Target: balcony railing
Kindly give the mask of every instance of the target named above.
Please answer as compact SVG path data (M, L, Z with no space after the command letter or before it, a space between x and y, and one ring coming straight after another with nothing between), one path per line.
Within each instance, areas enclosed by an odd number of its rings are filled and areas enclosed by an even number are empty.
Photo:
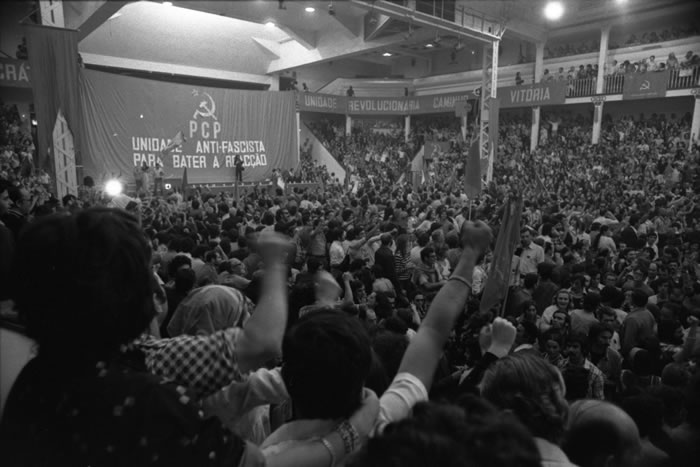
M671 70L669 74L669 79L667 89L673 90L690 88L700 86L700 66L696 65L692 67ZM587 78L583 79L575 79L568 82L566 97L571 98L595 96L596 92L596 78ZM603 94L621 94L623 91L625 74L613 74L604 77Z
M700 65L687 68L671 70L669 77L668 89L683 89L698 86L700 85Z
M604 83L603 94L621 94L623 91L624 79L624 75L620 74L616 74L612 75L604 76Z
M595 95L596 87L596 78L586 78L582 79L574 79L568 82L568 86L567 90L566 97L583 97Z

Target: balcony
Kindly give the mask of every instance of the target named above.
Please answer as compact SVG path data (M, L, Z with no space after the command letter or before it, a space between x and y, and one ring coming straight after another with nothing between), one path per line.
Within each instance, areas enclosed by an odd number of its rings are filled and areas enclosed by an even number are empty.
M667 90L674 90L685 89L700 86L700 65L696 65L691 67L671 70L669 74L669 80L667 86ZM588 97L596 95L596 78L587 78L583 79L574 79L569 81L566 96L568 98ZM616 94L622 94L624 85L625 74L612 74L604 77L603 94L607 95Z

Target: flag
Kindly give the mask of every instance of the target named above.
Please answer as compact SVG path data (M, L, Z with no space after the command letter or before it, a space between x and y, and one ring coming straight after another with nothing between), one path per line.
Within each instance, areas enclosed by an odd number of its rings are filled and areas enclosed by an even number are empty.
M489 311L507 296L512 259L519 236L520 222L523 206L523 201L522 197L510 200L506 206L496 242L494 254L480 304L480 312Z
M282 177L280 175L277 180L277 185L283 190L284 190L286 185Z
M465 193L471 200L480 194L481 188L481 175L479 147L478 138L474 138L469 149L467 159L465 166Z
M187 141L182 132L182 131L178 131L176 135L175 136L162 151L162 154L166 154L173 149L177 147L182 145L182 144Z
M181 191L184 197L188 185L187 168L186 166L183 171L181 187Z

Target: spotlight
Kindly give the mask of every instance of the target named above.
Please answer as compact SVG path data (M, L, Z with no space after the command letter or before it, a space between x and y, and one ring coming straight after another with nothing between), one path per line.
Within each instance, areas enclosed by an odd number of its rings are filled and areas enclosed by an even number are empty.
M435 46L431 43L429 43L425 45L427 46L425 47L429 48L433 48Z
M121 194L123 190L123 185L119 180L115 179L110 179L112 180L107 181L104 189L106 194L113 197L117 196Z
M392 53L388 52L384 52L382 55L385 57L391 57L392 55Z
M311 13L315 12L315 8L313 7L306 7L305 10L306 12Z
M546 4L544 11L544 15L546 19L551 20L556 20L560 19L563 15L564 11L564 7L560 1L551 1Z
M276 26L274 22L270 21L269 21L265 23L265 26L268 28L275 28Z

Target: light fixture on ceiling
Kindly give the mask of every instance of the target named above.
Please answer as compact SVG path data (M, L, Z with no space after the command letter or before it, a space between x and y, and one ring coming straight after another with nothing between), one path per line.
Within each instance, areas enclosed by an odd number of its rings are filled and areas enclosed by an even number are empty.
M546 19L554 21L559 19L563 16L564 12L564 8L563 4L559 1L549 1L545 6L544 11L544 15Z
M393 54L389 52L384 52L382 55L382 56L387 57L391 57Z
M268 28L275 28L276 26L276 25L273 21L269 21L265 23L265 26Z
M315 9L316 8L308 6L310 7L306 7L305 10L306 12L311 13L315 12Z
M432 48L435 46L431 43L427 43L425 47L428 48Z
M335 9L333 3L333 1L331 0L331 1L328 6L328 14L331 16L335 16L336 14Z

